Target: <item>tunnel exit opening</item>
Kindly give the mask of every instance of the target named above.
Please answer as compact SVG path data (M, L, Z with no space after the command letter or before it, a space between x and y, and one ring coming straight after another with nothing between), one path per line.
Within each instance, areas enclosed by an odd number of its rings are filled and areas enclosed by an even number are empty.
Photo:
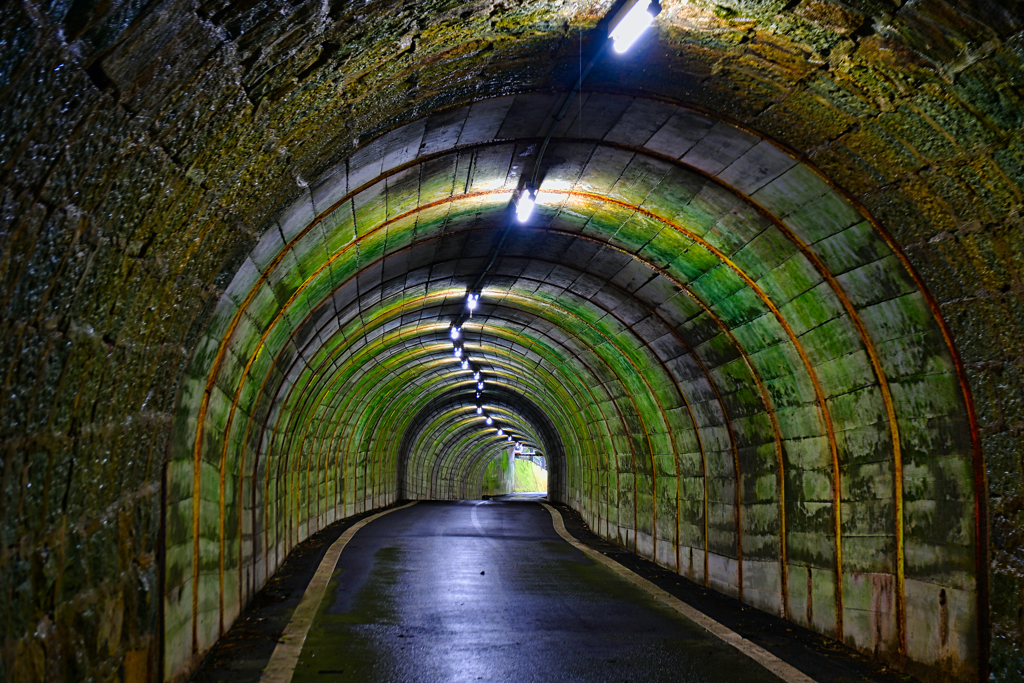
M518 493L536 493L547 494L548 484L547 464L543 454L533 448L522 446L513 451L513 469L514 473L513 492Z

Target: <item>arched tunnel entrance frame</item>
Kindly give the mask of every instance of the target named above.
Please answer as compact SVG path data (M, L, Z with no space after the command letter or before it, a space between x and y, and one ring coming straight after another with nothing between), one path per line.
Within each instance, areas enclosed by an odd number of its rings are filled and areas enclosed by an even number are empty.
M941 332L953 362L965 405L966 413L970 426L973 455L975 513L974 518L974 534L977 545L976 552L976 586L979 608L977 614L979 622L979 655L984 655L984 650L987 646L987 636L985 624L987 605L987 576L985 571L980 571L984 566L984 547L987 537L987 531L984 527L985 521L984 508L985 504L983 467L981 461L980 445L970 392L967 386L962 363L952 343L950 334L939 312L934 300L924 287L919 276L915 272L894 241L879 224L845 194L840 192L844 199L867 218L873 229L887 244L899 260L901 265L910 275L923 295ZM495 140L476 143L455 149L445 150L415 158L398 165L393 169L382 172L354 190L344 195L329 208L321 212L288 242L288 247L277 254L271 264L271 268L281 263L286 258L290 249L299 244L306 234L348 201L354 208L356 196L377 184L410 169L444 157L454 153L460 154L471 149L481 149L511 144L506 141ZM827 281L832 290L838 295L851 320L855 322L860 336L868 349L872 347L871 341L856 313L852 302L843 295L843 290L826 266L822 263L813 250L796 235L783 220L773 214L752 198L729 187L729 191L740 196L745 203L756 208L781 232L787 235L793 242L798 244L799 249L804 256L809 259ZM195 464L200 465L202 457L200 450L203 446L204 426L208 400L217 377L217 371L227 352L229 341L240 323L242 312L256 297L264 274L260 274L260 279L250 290L248 295L237 310L237 315L225 334L217 352L213 370L209 376L200 409L196 427ZM869 350L872 365L876 371L883 397L883 401L887 407L887 413L893 437L892 444L895 451L894 465L898 470L901 466L899 431L892 405L893 401L889 394L888 385L881 367L882 363L873 350ZM826 424L826 432L830 435L829 445L833 460L835 508L841 509L839 498L839 467L836 442L832 427L827 426L830 422L828 405L820 386L818 386L817 380L813 380L821 411ZM572 142L620 149L678 165L682 162L647 148L613 141L577 139ZM559 194L608 203L617 204L632 211L641 213L645 211L640 204L631 205L627 202L597 194L555 189L545 190L540 194ZM418 207L414 211L424 211L459 200L473 199L491 196L503 197L508 195L508 190L499 189L470 193ZM198 474L202 468L197 466L194 481L193 497L194 525L198 530L199 520L201 478ZM221 579L223 582L224 564L223 527L225 523L223 503L225 491L225 481L222 475L219 482L222 505L220 517L222 545L221 550ZM777 419L770 406L770 396L762 381L756 380L767 413L777 425ZM901 596L904 592L902 576L902 569L905 563L902 554L902 539L897 544L899 559L897 563L897 579L900 585L897 592ZM741 278L746 278L749 285L756 289L758 284L744 274L742 269L734 265L724 253L716 254L723 263L727 263ZM688 171L694 171L704 176L705 180L724 186L723 181L716 175L689 166ZM224 433L230 433L233 414L241 399L242 393L240 387L233 400L232 409ZM774 431L778 459L782 464L783 456L783 448L779 429L776 425ZM197 589L198 581L199 561L194 561L193 592L194 605L199 598ZM785 326L784 317L778 309L771 306L770 298L762 294L761 298L780 322ZM902 485L897 485L894 489L897 501L897 518L902 519ZM252 354L242 374L243 382L256 361L258 354ZM283 305L277 319L281 319L288 307L299 295L301 289L293 293L288 302ZM838 576L842 575L841 544L837 541L837 550L836 563ZM221 471L227 461L229 442L225 438L222 450L221 463ZM814 378L816 374L805 354L800 351L803 364L808 368L808 375ZM256 346L261 348L274 326L270 324ZM841 535L841 518L836 514L835 524L837 540ZM194 542L195 558L199 558L199 535L196 531ZM221 604L220 613L222 630L224 617L223 589L220 593ZM801 348L792 330L787 330L787 334L791 337L798 352ZM265 375L258 393L262 394L271 375ZM389 225L408 216L410 214L401 214L389 219ZM903 523L897 523L896 534L899 538L903 533ZM649 218L664 221L664 218L651 212L646 212ZM197 637L195 628L198 621L194 612L193 627L193 642ZM246 429L247 436L252 425L254 414L250 415ZM759 376L749 359L745 361L752 371L754 376ZM901 631L900 639L902 651L905 647L905 634ZM259 444L254 455L258 458L264 447ZM265 557L268 576L270 571L268 551ZM738 455L734 451L737 474L739 471ZM842 590L837 588L837 595L841 606ZM737 525L739 525L739 512L742 508L737 504ZM529 144L523 142L531 138L517 140L515 144ZM301 325L293 327L292 336L300 329ZM719 402L725 412L725 404L719 396ZM740 549L739 565L742 566L742 549ZM731 428L731 421L726 417L725 424ZM729 330L728 326L719 322L723 330ZM353 246L365 237L361 237L352 242ZM378 497L373 496L371 500L377 505ZM780 502L784 513L785 503L784 498ZM837 624L841 637L841 619ZM315 273L306 280L310 283L315 276ZM252 488L252 495L255 501L256 489ZM647 263L648 267L658 268L655 264ZM733 448L736 449L736 440L732 437ZM295 538L302 534L296 528ZM261 430L259 438L262 445L263 433ZM784 541L781 545L783 554L786 545ZM902 611L902 604L898 603L897 610ZM242 447L242 457L245 458L245 448ZM784 493L784 481L779 491ZM689 293L687 287L682 287L682 291ZM739 585L741 592L743 583L741 578ZM695 433L699 433L694 420ZM832 185L832 192L839 190ZM815 170L803 162L803 166ZM827 182L827 178L817 175ZM311 310L309 315L312 316L315 311ZM279 412L277 420L283 416ZM703 520L707 525L707 515ZM743 348L738 343L736 348ZM271 433L276 434L276 427ZM384 255L379 261L383 263ZM701 245L706 248L712 245ZM328 267L331 261L323 266ZM904 623L901 617L899 624ZM705 564L707 560L707 554L705 554ZM674 225L678 230L681 226ZM248 442L248 435L244 440ZM307 467L307 481L309 475ZM739 488L736 495L739 497ZM707 503L706 493L704 499ZM243 542L240 537L239 544ZM707 307L709 314L711 309ZM705 462L705 473L707 467ZM780 466L780 477L782 471Z

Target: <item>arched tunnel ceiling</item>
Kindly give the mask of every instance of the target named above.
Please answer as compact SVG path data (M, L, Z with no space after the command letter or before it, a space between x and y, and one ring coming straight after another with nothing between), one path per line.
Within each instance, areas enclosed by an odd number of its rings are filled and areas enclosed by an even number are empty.
M410 495L473 496L489 482L493 438L459 410L472 402L451 360L446 325L508 218L507 202L532 160L543 124L602 39L609 2L298 2L22 0L0 6L0 280L4 285L3 500L0 585L9 605L0 664L26 681L50 677L113 676L121 666L184 677L296 542L335 519ZM666 1L653 30L629 55L599 61L549 149L537 216L515 238L490 279L469 343L493 388L488 408L556 459L553 493L580 510L594 529L694 578L912 670L984 677L988 665L1009 681L1020 670L1021 462L1020 208L1024 192L1024 74L1020 3L952 0ZM126 603L135 621L116 634L108 617ZM988 603L989 572L1001 598Z
M251 496L220 496L221 510L235 497L233 515L251 518L255 547L290 547L321 523L328 510L373 507L401 495L415 498L479 497L485 469L503 455L500 425L545 450L556 467L551 494L581 507L597 528L643 554L769 611L778 612L867 649L882 647L928 661L927 639L907 640L907 609L929 611L907 597L938 583L973 616L978 562L971 417L947 333L919 279L885 231L818 172L760 135L666 101L585 92L575 113L562 122L544 159L535 215L525 224L512 223L510 202L531 168L545 123L565 95L528 92L443 110L378 137L308 188L240 265L199 344L183 393L191 436L173 443L172 470L201 473L179 504L190 509L193 528L180 541L199 545L203 537L202 489L207 465L222 487L251 480ZM833 609L793 610L791 570L831 575ZM467 370L453 354L449 327L464 314L466 294L487 266L507 225L511 231L483 282L478 310L461 325ZM893 583L865 590L868 602L890 601L878 630L857 620L863 599L848 586L874 575L890 576ZM243 535L222 528L215 540L235 539L238 577L247 582ZM477 414L472 369L481 372L483 414ZM199 606L201 570L195 562L191 579ZM284 529L275 528L274 506L284 506ZM965 660L974 646L962 633Z

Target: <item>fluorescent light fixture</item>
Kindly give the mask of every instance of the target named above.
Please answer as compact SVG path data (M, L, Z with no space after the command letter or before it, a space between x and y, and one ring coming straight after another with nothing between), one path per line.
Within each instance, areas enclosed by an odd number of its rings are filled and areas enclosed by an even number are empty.
M477 406L476 409L476 413L478 414L482 414L483 412L483 410L481 406Z
M473 294L471 293L467 295L467 308L472 312L477 307L479 299L479 294Z
M461 328L457 327L453 325L450 331L450 335L452 340L456 340L460 337Z
M612 20L609 26L609 36L614 42L614 48L617 53L625 53L637 39L653 22L654 18L661 10L660 2L648 0L629 0L619 11Z
M524 223L529 219L533 211L535 204L535 194L528 189L524 189L521 193L516 207L516 211L519 222Z
M489 415L486 419L486 423L487 425L491 425L493 422L492 418Z

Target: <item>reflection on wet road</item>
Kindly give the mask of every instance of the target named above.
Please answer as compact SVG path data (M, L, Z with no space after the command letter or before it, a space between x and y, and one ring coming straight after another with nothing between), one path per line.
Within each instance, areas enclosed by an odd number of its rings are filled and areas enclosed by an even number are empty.
M560 539L553 529L550 514L538 505L521 502L468 501L457 503L422 502L379 518L362 529L345 548L308 636L295 672L294 681L616 681L779 681L775 676Z

